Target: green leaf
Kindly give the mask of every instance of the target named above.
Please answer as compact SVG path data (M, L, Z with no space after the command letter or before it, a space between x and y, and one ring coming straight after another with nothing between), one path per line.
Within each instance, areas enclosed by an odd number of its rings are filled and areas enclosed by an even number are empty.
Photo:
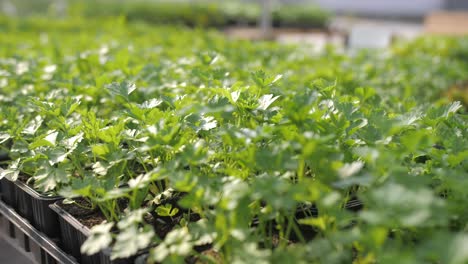
M158 99L155 98L151 99L142 103L143 104L138 104L138 107L142 109L151 109L156 107L162 104L165 101Z
M92 150L93 154L100 156L106 156L110 151L108 145L104 144L97 144L92 146Z
M464 151L463 151L456 154L452 154L448 156L447 161L449 162L450 166L455 166L459 164L464 161L468 161L468 150Z
M56 148L46 151L46 156L47 154L49 163L51 166L64 161L67 157L69 153L65 149L61 148Z
M454 237L453 241L449 245L448 254L449 262L446 263L455 264L459 264L468 262L468 235L466 234L459 234Z
M279 98L279 96L274 96L271 94L267 94L262 96L258 99L258 105L257 109L265 111L271 104Z
M38 115L35 117L29 122L22 132L22 133L32 135L34 135L39 128L41 126L44 119L40 116Z
M338 171L339 176L342 178L347 178L357 173L363 168L364 164L364 163L360 161L358 161L351 163L347 163L342 166Z
M106 89L109 91L112 96L119 96L127 100L129 96L132 92L136 90L136 86L134 83L130 83L130 82L125 81L120 83L114 82L110 84L106 85Z
M149 213L147 208L142 208L140 209L134 210L129 212L125 217L118 222L118 225L119 229L125 229L130 226L137 225L141 224L143 222L145 214Z
M36 140L29 145L30 150L31 149L35 149L39 147L45 147L43 146L51 147L55 146L58 134L58 132L56 131L49 131L47 135L42 138Z
M186 227L174 229L169 232L163 242L161 243L151 251L151 259L157 262L161 262L171 255L179 257L183 257L188 256L192 249L193 243L191 242L192 238Z
M199 130L203 130L207 131L212 129L217 127L217 121L213 118L215 117L207 116L203 116L200 121L200 126Z
M98 161L92 165L93 172L99 175L106 175L108 170L111 166L105 162L103 161Z
M45 192L47 192L55 189L59 183L67 183L70 179L69 174L66 169L69 168L69 165L64 165L60 164L58 167L44 166L38 169L34 176L34 180L35 187Z
M136 254L138 251L148 247L151 243L155 234L150 226L146 226L142 228L132 225L122 230L117 235L115 243L112 249L111 259L126 258Z
M81 102L79 99L75 98L67 98L60 106L61 111L62 115L66 117L68 116L76 110L81 103Z
M369 223L375 225L393 226L396 225L404 227L433 226L443 223L448 220L444 218L444 202L434 195L432 191L424 187L414 188L400 184L394 183L388 183L379 188L374 188L364 202L369 208L367 210L360 212L360 218Z
M455 101L457 102L454 102L444 108L444 112L443 116L445 117L448 117L452 115L457 112L457 111L463 107L459 101Z
M81 247L81 252L87 255L93 255L106 248L109 247L112 242L112 235L111 230L114 225L113 223L103 223L90 228L90 234L86 240Z
M0 133L0 144L1 144L5 142L12 137L8 134L6 133Z
M179 212L179 209L177 208L173 208L171 204L166 204L163 206L158 206L156 209L156 213L161 216L167 216L171 217L175 215Z
M20 171L20 159L16 159L11 163L7 169L4 169L0 167L0 179L4 178L4 177L11 181L16 181L19 175Z
M326 218L322 217L318 217L316 218L310 218L300 219L299 221L301 224L313 226L318 228L322 230L326 230L327 228L327 224Z
M62 143L70 152L76 149L79 143L83 140L84 136L84 133L81 132L74 136L63 140Z

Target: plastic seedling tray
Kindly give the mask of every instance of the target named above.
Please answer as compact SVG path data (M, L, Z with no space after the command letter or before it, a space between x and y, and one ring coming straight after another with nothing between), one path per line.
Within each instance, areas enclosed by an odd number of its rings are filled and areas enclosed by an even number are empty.
M16 188L14 183L5 178L2 178L0 181L2 188L2 201L3 201L8 205L12 206L13 208L17 208Z
M66 211L57 202L50 205L50 208L58 214L59 218L62 245L65 251L68 252L83 264L127 264L134 263L137 256L124 259L111 260L110 255L111 253L109 249L100 252L94 255L90 256L81 253L80 250L81 246L90 234L90 229L82 224L73 216Z
M0 162L6 161L10 160L9 159L8 153L3 153L5 152L0 151ZM3 193L2 183L7 179L2 178L1 180L0 178L0 193ZM4 163L0 163L0 166L4 165L2 164ZM0 167L3 168L5 167Z
M362 209L364 205L363 204L360 200L353 198L346 203L345 208L353 212L357 212L361 210Z
M8 159L10 159L8 153L0 151L0 161L10 160Z
M18 214L14 209L2 202L0 202L0 214L1 226L0 231L4 237L10 241L17 248L34 263L47 264L51 263L70 264L79 264L74 258L67 254L51 239L41 232L36 229L25 219Z
M53 238L58 238L60 235L59 223L57 214L53 210L49 208L49 205L64 198L57 196L47 196L39 193L25 183L17 180L14 184L17 186L16 194L18 198L18 203L17 205L19 213L31 221L38 230Z

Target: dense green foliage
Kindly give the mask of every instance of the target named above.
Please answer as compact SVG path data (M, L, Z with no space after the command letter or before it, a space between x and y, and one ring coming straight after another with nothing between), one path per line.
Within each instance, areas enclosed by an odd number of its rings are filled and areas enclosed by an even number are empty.
M3 20L0 25L0 53L0 146L13 159L3 164L0 175L14 181L22 173L40 192L61 194L71 200L82 196L104 214L108 222L93 228L91 237L81 249L91 254L111 245L114 257L130 256L141 249L150 249L149 262L181 263L190 256L220 263L468 263L468 118L462 105L443 96L447 89L468 79L468 39L422 38L410 43L402 43L384 51L366 51L350 56L329 49L325 53L311 55L308 49L265 42L229 41L217 33L173 27L150 27L143 24L125 24L123 20L79 21ZM360 211L343 209L347 203L356 198L364 204ZM125 209L118 200L128 201Z
M92 18L113 17L120 16L124 17L129 21L142 21L155 24L174 24L195 27L213 27L220 28L228 26L253 26L257 24L261 15L261 9L259 4L254 2L228 1L201 1L131 0L68 0L61 11L58 4L51 0L17 0L11 3L16 7L18 16L46 14L50 16L56 16L63 12L62 16L74 16ZM277 5L272 11L274 26L289 27L324 28L330 19L330 13L316 6L308 5L287 5L283 6Z

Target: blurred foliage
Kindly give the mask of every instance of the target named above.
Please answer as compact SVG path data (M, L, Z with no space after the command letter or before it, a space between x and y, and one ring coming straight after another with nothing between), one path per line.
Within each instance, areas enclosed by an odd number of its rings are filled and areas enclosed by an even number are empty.
M133 1L123 0L29 0L1 0L3 12L20 16L44 14L51 16L84 16L90 18L113 17L120 16L124 17L129 21L142 21L157 24L179 24L194 27L221 27L237 25L257 25L261 14L261 8L256 2L223 1L151 1L137 0ZM275 6L272 14L274 26L285 27L305 27L322 28L326 26L330 17L329 13L315 6L305 5L289 5L285 6Z

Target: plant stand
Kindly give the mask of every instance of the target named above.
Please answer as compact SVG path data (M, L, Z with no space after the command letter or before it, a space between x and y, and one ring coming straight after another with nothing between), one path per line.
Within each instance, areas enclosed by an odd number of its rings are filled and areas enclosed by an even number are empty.
M0 233L9 243L15 245L21 252L35 263L44 264L78 264L78 262L72 257L67 254L58 247L55 242L33 227L28 221L23 218L10 207L3 202L0 202Z

